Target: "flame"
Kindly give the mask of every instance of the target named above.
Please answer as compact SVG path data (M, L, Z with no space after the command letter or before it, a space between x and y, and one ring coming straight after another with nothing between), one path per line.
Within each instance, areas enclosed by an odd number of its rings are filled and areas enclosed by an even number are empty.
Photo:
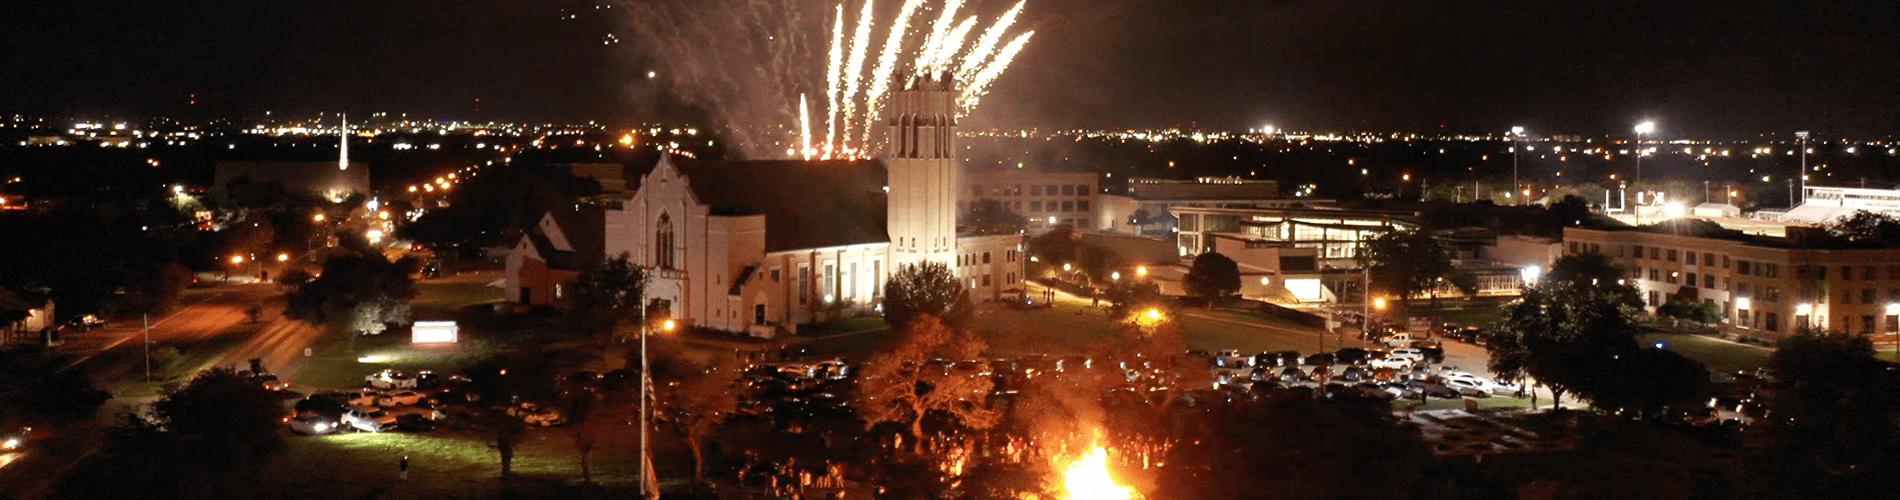
M1108 470L1107 450L1103 446L1096 445L1085 455L1071 464L1063 473L1064 493L1063 500L1128 500L1136 498L1133 489L1116 483Z

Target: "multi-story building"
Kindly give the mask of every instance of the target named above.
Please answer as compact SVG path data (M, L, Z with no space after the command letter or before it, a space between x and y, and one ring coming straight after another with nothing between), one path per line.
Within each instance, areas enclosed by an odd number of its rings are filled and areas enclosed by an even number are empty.
M1103 195L1097 204L1097 227L1103 230L1139 235L1168 237L1178 221L1169 212L1177 207L1242 208L1261 208L1284 207L1296 204L1310 205L1329 201L1310 199L1281 199L1277 181L1245 179L1230 177L1205 177L1189 180L1176 180L1149 178L1128 179L1126 195Z
M1725 329L1746 335L1768 337L1785 336L1801 328L1854 333L1892 335L1900 332L1900 248L1841 248L1826 243L1825 235L1812 234L1819 229L1791 230L1792 237L1690 235L1649 228L1572 228L1565 228L1564 254L1600 253L1629 268L1631 279L1649 309L1674 301L1705 302L1720 305Z
M997 201L1010 210L1026 217L1031 231L1045 230L1064 224L1083 230L1101 230L1095 215L1098 206L1096 198L1099 191L1097 174L1086 172L1046 172L1023 169L986 169L969 171L962 179L960 209L967 214L976 204L989 200Z

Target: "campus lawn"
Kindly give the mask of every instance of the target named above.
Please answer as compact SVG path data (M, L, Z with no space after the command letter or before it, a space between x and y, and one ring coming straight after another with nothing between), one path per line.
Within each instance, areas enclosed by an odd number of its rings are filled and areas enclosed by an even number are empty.
M507 498L499 474L499 458L484 434L471 431L439 430L427 433L352 433L315 437L291 436L286 459L274 466L271 475L284 491L323 491L332 498L437 499L442 498ZM588 497L598 489L582 484L573 434L568 427L530 428L518 444L512 465L516 492L526 497ZM601 438L593 458L594 480L603 489L628 493L636 490L636 443L621 442L633 433L618 433ZM682 477L680 473L690 474L690 465L656 459L656 465L666 477ZM410 459L409 479L398 479L398 460L405 455ZM655 441L669 446L670 435Z
M1751 371L1759 367L1766 366L1772 350L1757 346L1732 343L1695 335L1671 333L1648 333L1638 337L1642 345L1653 346L1655 342L1662 341L1666 349L1703 363L1714 373L1731 373L1743 370Z
M410 303L415 316L423 318L450 317L454 310L466 305L499 301L505 297L503 290L487 286L485 282L462 280L441 280L437 281L419 281L416 285L418 295Z

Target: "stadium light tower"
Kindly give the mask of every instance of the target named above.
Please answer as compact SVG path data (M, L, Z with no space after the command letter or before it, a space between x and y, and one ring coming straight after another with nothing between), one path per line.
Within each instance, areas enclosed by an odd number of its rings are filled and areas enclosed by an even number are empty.
M1513 186L1512 193L1516 193L1521 190L1521 186L1519 182L1519 140L1525 135L1525 131L1524 127L1518 126L1513 126L1510 131L1513 156ZM1474 200L1477 193L1474 192ZM1520 204L1523 201L1519 200Z
M1643 153L1643 135L1652 133L1655 128L1653 121L1645 121L1635 125L1634 130L1637 135L1636 164L1636 177L1635 182L1640 183L1642 179L1641 160Z

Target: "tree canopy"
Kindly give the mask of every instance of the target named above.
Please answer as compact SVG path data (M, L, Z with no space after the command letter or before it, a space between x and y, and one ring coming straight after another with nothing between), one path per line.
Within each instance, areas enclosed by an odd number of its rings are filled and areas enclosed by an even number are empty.
M1241 276L1237 263L1224 255L1214 252L1206 252L1196 257L1184 279L1184 286L1189 294L1198 297L1212 299L1226 297L1238 293L1241 286Z
M1603 370L1615 357L1637 349L1635 338L1638 331L1632 318L1639 303L1630 301L1634 296L1625 285L1599 282L1594 285L1556 279L1530 287L1518 302L1506 308L1505 319L1490 335L1487 347L1491 355L1488 367L1501 378L1512 379L1526 374L1549 386L1560 397L1566 391L1577 391L1589 395L1601 388L1606 376Z
M965 319L971 306L967 291L946 265L934 262L925 262L920 264L902 266L887 280L882 306L886 323L895 331L908 331L913 321L920 316L928 315L952 324L959 324Z
M1771 411L1750 427L1762 440L1758 456L1750 461L1752 477L1768 498L1869 498L1890 496L1900 485L1900 478L1891 473L1900 467L1900 430L1893 421L1900 412L1900 377L1890 365L1875 358L1870 339L1860 335L1804 332L1781 340L1769 360L1783 387L1766 393Z
M985 429L997 423L1003 414L987 400L994 387L987 359L982 356L989 346L979 335L956 330L933 316L919 315L904 328L897 343L887 351L875 355L865 362L859 376L855 397L859 415L870 428L883 423L907 424L914 443L925 438L923 423L927 416L939 414L962 426L974 429ZM958 360L952 367L931 363L935 359Z
M70 362L70 356L53 354L37 347L17 347L0 350L0 389L0 419L0 429L10 429L25 426L43 426L64 424L89 420L104 403L111 398L111 394L97 387L89 375L82 369L61 370Z
M596 333L612 329L619 324L640 320L646 282L646 274L623 255L591 264L580 271L573 284L569 300L570 309L568 318L575 328L581 331Z
M333 256L325 262L320 276L305 283L289 293L285 315L308 323L334 326L353 333L381 334L390 323L403 323L409 320L408 301L417 295L413 277L420 263L411 257L392 262L380 254L364 253Z
M1374 287L1401 298L1410 298L1439 287L1442 280L1455 280L1458 274L1452 263L1452 249L1426 232L1414 229L1388 232L1368 242L1358 257L1360 264L1370 267L1369 274Z

